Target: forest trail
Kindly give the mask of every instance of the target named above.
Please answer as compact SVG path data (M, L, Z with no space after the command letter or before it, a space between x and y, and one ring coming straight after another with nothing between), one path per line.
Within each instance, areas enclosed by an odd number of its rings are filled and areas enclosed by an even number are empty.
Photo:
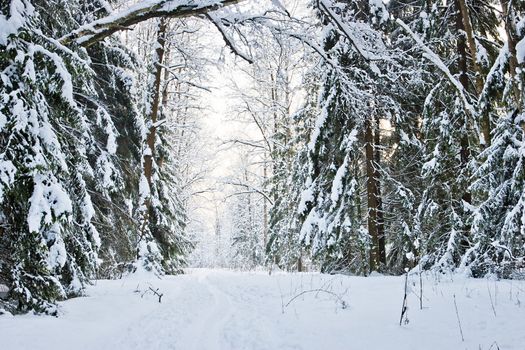
M203 288L210 293L212 301L211 307L205 310L205 316L201 316L199 322L194 326L184 332L187 335L188 341L186 346L181 347L189 350L212 349L215 347L224 345L224 330L233 314L231 299L215 285L210 279L208 273L199 275L198 280L200 284L200 288Z
M185 275L165 277L161 280L147 275L137 275L114 281L99 281L87 291L88 296L60 303L60 318L28 315L13 317L0 315L0 349L16 350L21 349L103 349L252 350L333 349L337 350L368 349L476 349L522 349L525 342L525 281L495 281L484 279L467 279L457 276L439 277L430 275L423 277L424 309L419 311L419 280L416 276L409 278L408 324L398 325L404 285L404 277L377 276L366 278L335 275L267 273L263 272L244 273L221 270L189 269ZM462 342L453 300L455 296L465 341ZM163 294L162 302L150 291L150 287ZM342 307L342 299L347 307Z

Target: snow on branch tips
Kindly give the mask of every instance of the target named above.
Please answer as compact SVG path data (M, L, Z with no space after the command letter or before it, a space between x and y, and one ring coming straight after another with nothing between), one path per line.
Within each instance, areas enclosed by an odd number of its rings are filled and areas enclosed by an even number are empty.
M382 55L371 52L364 47L362 42L359 38L355 36L351 28L343 21L341 17L334 12L331 7L326 0L319 0L319 6L323 11L331 20L351 43L357 51L365 60L370 61L376 61L383 60L387 57L382 56Z
M466 111L472 115L474 114L474 108L469 102L465 94L465 90L461 84L452 74L448 68L439 57L439 56L432 51L423 41L420 37L415 34L401 19L397 19L396 23L402 27L412 38L420 47L423 51L423 57L428 60L444 73L447 78L457 91L460 97Z
M122 11L113 14L82 26L60 39L61 44L68 44L75 42L83 46L88 47L105 38L119 31L126 30L131 26L147 20L158 17L164 17L177 18L195 16L205 14L225 6L236 4L244 0L202 0L198 1L188 0L145 0Z

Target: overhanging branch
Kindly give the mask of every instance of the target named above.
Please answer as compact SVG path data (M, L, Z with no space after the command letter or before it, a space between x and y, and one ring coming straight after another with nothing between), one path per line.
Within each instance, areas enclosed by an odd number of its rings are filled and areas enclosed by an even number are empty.
M179 0L145 0L127 9L116 14L113 14L82 26L59 40L63 44L68 44L75 42L83 46L88 47L105 38L119 31L129 29L129 27L152 18L164 17L177 18L201 15L221 8L222 7L238 3L244 0L200 0L202 1L188 0L182 2Z

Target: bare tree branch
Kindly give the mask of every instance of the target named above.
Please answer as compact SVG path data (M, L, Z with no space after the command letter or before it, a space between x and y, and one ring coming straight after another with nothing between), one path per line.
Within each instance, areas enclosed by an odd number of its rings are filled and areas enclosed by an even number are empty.
M256 124L268 148L268 151L271 153L273 149L272 145L266 134L265 130L261 122L257 117L255 112L251 109L250 105L247 101L243 101L246 107L246 109Z
M223 183L230 185L242 187L244 187L250 190L249 192L243 192L246 193L257 193L261 195L272 205L274 204L273 200L263 191L252 186L252 185L230 181L226 181ZM240 193L235 193L238 194Z
M186 79L182 79L176 71L167 66L163 64L158 63L158 65L165 69L168 73L170 73L177 82L184 83L207 92L212 92L210 88L197 84L191 81Z
M233 39L229 36L220 19L215 16L215 15L211 13L207 13L206 16L214 25L220 33L222 35L223 39L226 44L234 54L240 57L250 64L253 64L253 60L238 49Z
M227 143L235 144L239 144L247 146L254 148L258 148L266 150L266 147L263 146L254 142L249 141L245 140L237 139L232 139L224 142L223 144L229 144Z

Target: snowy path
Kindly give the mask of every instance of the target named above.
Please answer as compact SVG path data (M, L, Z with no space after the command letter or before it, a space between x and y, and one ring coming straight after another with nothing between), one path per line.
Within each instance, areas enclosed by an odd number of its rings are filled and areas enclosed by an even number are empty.
M200 284L199 288L203 288L209 292L212 298L212 306L205 311L205 316L193 327L185 331L188 339L184 344L188 344L183 348L188 350L205 349L213 349L216 344L224 344L223 333L225 326L233 314L232 309L232 304L229 297L210 282L209 277L204 275L199 277Z
M470 349L474 350L503 349L525 350L525 281L497 281L451 278L437 282L436 277L428 276L424 279L424 309L419 311L417 294L418 288L416 277L410 283L414 290L409 296L408 325L398 326L404 281L402 277L373 277L367 278L306 274L285 274L243 273L215 270L189 270L187 275L165 278L161 280L135 277L116 281L98 281L97 285L88 289L88 297L74 299L61 303L61 318L38 316L0 316L0 350L77 349L112 349L243 350L288 350L417 349ZM152 293L140 295L151 286L164 293L161 304ZM455 295L465 340L462 343L453 299ZM343 299L349 306L343 310L339 299ZM292 301L288 307L282 307L302 292L306 292ZM322 288L323 292L307 292Z

